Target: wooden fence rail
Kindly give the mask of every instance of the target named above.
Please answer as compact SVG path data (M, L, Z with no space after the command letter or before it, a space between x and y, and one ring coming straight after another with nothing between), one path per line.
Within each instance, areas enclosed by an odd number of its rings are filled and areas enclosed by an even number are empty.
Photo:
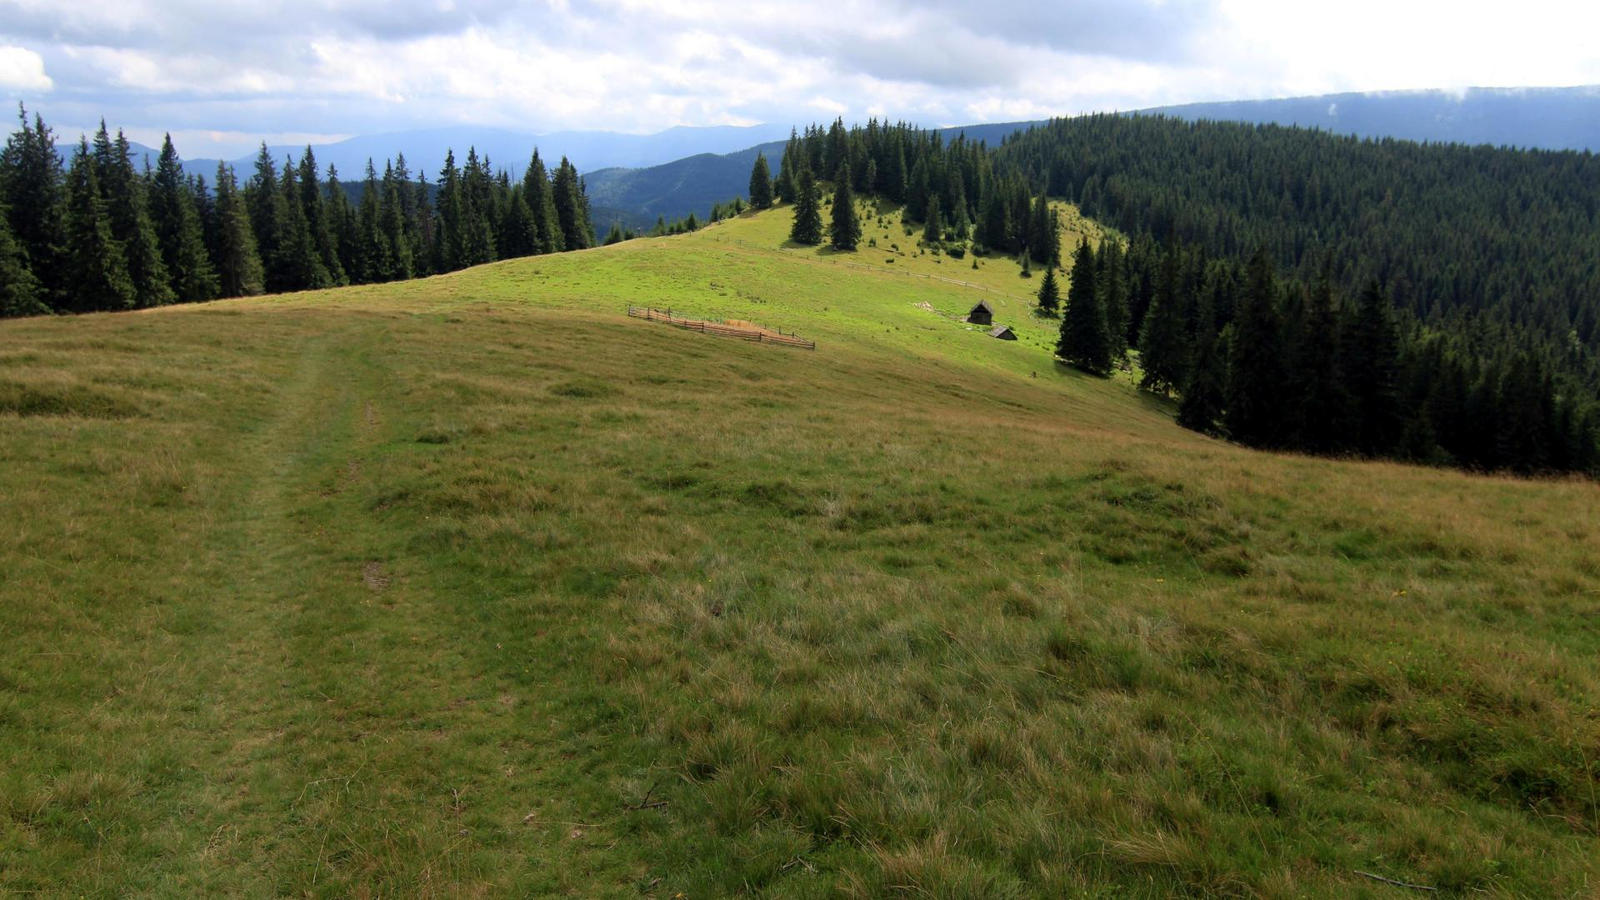
M630 317L662 322L689 330L753 342L768 343L815 350L815 343L792 334L761 328L747 328L703 320L674 316L670 309L661 309L650 307L637 307L629 305L627 313Z

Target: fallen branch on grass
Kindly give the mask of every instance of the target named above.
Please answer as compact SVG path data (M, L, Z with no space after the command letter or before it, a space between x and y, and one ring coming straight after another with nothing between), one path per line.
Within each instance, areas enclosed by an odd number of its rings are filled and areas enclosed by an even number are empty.
M1396 880L1364 871L1357 870L1355 874L1380 882L1395 886L1418 891L1437 892L1439 888Z

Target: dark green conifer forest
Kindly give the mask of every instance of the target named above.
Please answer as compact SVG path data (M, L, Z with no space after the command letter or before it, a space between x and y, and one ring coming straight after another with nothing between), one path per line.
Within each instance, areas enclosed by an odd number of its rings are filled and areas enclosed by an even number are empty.
M220 164L213 184L185 175L169 137L157 160L140 172L120 131L114 138L103 124L91 143L84 139L64 164L51 128L23 110L19 127L0 151L0 316L119 310L254 294L396 280L438 273L492 260L594 246L596 242L582 179L566 158L550 175L535 151L519 184L469 148L464 167L449 159L434 188L420 172L414 180L402 156L385 163L381 177L370 163L354 203L334 171L321 172L309 146L299 160L274 160L263 147L243 187L231 167Z
M1530 472L1596 471L1600 369L1600 159L1592 154L1354 139L1301 129L1106 115L1059 120L1009 139L996 153L994 166L1124 232L1129 242L1121 269L1131 287L1125 338L1139 349L1144 388L1179 396L1181 424L1256 446Z

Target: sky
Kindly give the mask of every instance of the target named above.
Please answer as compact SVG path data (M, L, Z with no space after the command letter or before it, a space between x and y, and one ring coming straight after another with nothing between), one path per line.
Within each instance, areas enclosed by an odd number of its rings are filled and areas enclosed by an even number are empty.
M1523 0L1519 3L1283 0L844 0L806 4L765 0L543 0L117 0L0 0L0 94L12 109L21 100L69 139L103 119L141 143L156 144L169 131L185 157L242 156L263 140L276 144L322 143L347 137L446 125L490 126L534 133L581 129L649 133L680 125L737 125L887 118L929 127L1019 120L1200 101L1280 97L1351 91L1598 84L1600 76L1600 3Z

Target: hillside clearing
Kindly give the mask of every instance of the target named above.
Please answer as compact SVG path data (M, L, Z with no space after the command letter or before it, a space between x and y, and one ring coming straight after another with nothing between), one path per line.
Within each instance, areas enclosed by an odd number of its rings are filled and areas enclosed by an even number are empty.
M1128 386L1055 370L1046 354L1056 322L1031 315L1029 282L1006 260L962 261L952 276L990 291L923 277L954 264L865 246L853 257L785 247L782 209L676 237L487 266L422 281L115 315L0 322L0 486L9 526L0 541L0 891L71 894L544 895L1012 896L1217 894L1393 896L1363 871L1456 893L1585 897L1600 877L1600 615L1600 508L1590 481L1533 481L1249 452L1178 429L1166 408ZM702 316L782 323L820 344L812 355L630 322L628 304L690 308ZM1006 344L951 320L982 297L1022 339Z

